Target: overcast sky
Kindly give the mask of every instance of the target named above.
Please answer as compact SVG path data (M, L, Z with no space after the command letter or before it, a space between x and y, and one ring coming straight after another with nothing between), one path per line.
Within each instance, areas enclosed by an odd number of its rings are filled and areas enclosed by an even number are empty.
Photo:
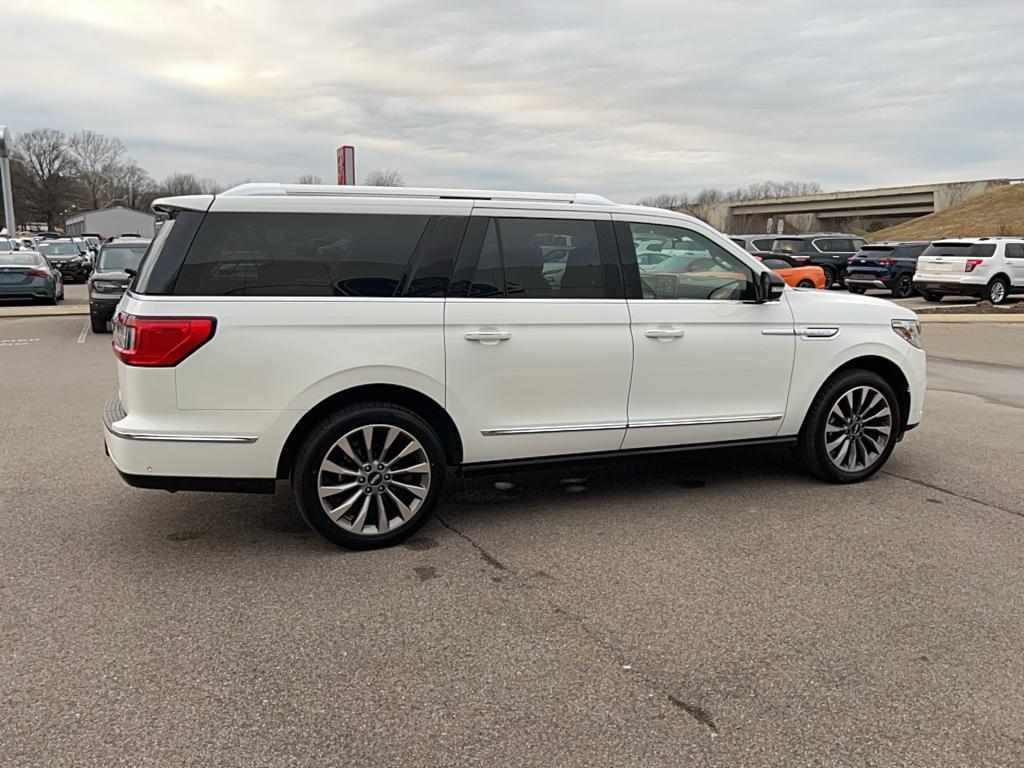
M334 178L334 148L343 142L357 146L357 175L379 168L398 168L410 185L590 191L628 202L648 194L791 179L820 182L826 189L1024 175L1024 11L1019 0L816 1L812 0L688 1L454 0L435 2L392 0L199 2L195 0L111 2L6 0L0 118L16 132L38 127L95 130L122 138L136 159L156 177L185 170L227 183L240 180L293 181L304 172Z

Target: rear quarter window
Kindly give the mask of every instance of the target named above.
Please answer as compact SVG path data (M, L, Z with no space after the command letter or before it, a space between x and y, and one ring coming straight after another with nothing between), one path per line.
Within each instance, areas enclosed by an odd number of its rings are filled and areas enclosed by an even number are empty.
M213 296L293 296L386 297L396 296L430 217L413 215L296 213L210 213L206 217L189 250L174 287L174 294Z

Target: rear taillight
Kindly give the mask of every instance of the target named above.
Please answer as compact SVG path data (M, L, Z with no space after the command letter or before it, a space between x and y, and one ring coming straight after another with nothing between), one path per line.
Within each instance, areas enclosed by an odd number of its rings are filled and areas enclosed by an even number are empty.
M47 277L48 273L44 270L38 269L28 270L25 274L31 277Z
M168 367L175 366L214 336L215 322L213 318L186 318L140 317L121 312L115 318L113 346L115 354L122 362L132 366Z
M883 266L890 267L895 265L896 261L891 258L880 258L875 261L879 266Z
M965 268L964 272L968 273L973 272L975 268L983 263L983 259L972 258L966 259Z

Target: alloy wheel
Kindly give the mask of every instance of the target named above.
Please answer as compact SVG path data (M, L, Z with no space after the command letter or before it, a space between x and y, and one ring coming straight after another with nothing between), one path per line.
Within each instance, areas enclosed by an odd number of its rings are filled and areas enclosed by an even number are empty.
M896 295L900 298L906 298L912 295L913 289L913 283L911 275L904 274L899 277L896 286Z
M431 465L424 446L406 430L388 424L374 424L358 427L343 435L326 453L318 473L318 491L323 509L333 522L347 532L358 535L375 535L393 532L411 520L429 494L431 481Z
M1006 285L1000 280L996 280L989 286L989 298L992 304L1000 304L1006 297Z
M892 437L893 420L890 406L884 395L875 387L863 385L850 388L838 398L830 411L825 424L825 449L831 463L840 470L853 473L862 471L872 466L882 455Z

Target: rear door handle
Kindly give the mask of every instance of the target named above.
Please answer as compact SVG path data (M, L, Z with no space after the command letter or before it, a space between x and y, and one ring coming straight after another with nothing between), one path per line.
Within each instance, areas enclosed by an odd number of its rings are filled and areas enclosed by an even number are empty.
M478 341L487 344L492 344L511 339L511 332L503 330L476 330L464 332L465 339L472 341Z
M645 330L644 335L649 338L667 341L684 336L685 330L681 328L671 327L660 327Z

